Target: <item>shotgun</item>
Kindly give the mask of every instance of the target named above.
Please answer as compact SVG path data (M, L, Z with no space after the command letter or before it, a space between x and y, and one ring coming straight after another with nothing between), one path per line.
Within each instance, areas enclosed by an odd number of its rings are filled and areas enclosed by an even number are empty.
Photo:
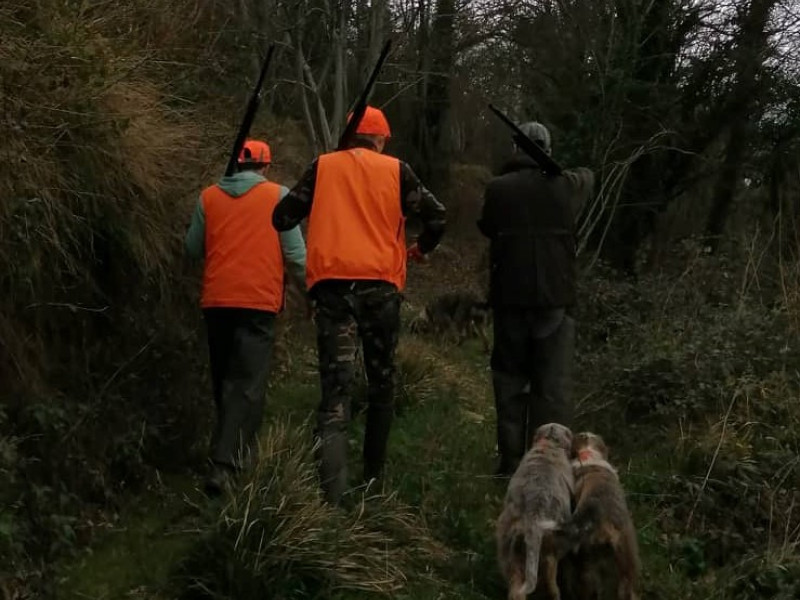
M524 134L520 128L503 113L493 105L489 103L488 108L514 132L513 139L517 146L537 162L547 176L556 176L561 174L563 170L537 143Z
M391 40L387 40L383 48L376 64L369 78L365 87L356 102L350 119L347 123L339 139L336 150L343 150L348 148L359 124L364 115L371 92L381 68L390 51L391 44Z
M246 140L261 100L262 86L274 52L275 45L271 44L268 50L261 69L256 85L250 98L229 159L225 173L226 176L230 176L236 173L239 156Z

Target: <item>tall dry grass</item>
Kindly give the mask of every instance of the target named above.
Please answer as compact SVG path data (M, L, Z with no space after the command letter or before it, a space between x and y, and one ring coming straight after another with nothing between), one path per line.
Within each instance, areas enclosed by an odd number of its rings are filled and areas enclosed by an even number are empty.
M433 539L416 511L400 503L395 496L385 496L368 489L356 493L353 510L343 511L324 502L320 494L308 429L285 421L272 426L261 439L259 459L256 466L229 496L215 523L184 566L184 574L191 582L190 587L204 597L229 597L242 598L275 597L291 598L330 597L335 592L348 591L387 596L402 589L411 578L417 583L426 577L433 583L447 553L445 548Z
M214 23L204 3L189 0L130 3L81 3L50 0L10 0L0 4L0 376L0 474L0 578L9 572L39 573L58 556L89 540L120 493L142 486L153 468L189 459L203 441L208 408L196 391L205 378L199 363L204 355L197 330L196 275L182 257L182 238L199 189L211 180L218 152L209 151L231 138L228 123L176 94L205 84L199 80L211 32L189 28L203 17ZM196 63L182 62L195 53Z
M114 307L118 299L129 300L139 285L154 283L164 288L173 278L180 254L178 234L186 219L187 197L197 186L196 178L202 169L200 135L190 119L168 107L156 83L132 77L129 65L139 57L121 53L118 41L103 36L102 29L115 15L86 22L77 20L59 2L5 2L0 15L3 25L0 58L4 101L0 132L3 141L0 173L0 281L3 291L3 346L16 372L29 372L31 362L46 360L41 334L49 338L47 321L57 321L60 330L70 323L75 312ZM10 330L24 326L26 335ZM128 281L128 289L118 283Z

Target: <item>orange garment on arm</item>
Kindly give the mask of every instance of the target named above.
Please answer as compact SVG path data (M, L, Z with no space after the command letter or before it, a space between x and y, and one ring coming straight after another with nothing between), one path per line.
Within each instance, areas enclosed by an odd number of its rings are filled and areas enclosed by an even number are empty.
M405 219L402 213L400 194L400 161L365 148L353 148L320 156L318 160L314 196L308 223L307 246L307 285L309 289L317 282L328 279L363 280L379 280L391 282L400 290L404 288L406 275Z
M284 267L279 235L271 223L272 213L280 197L280 186L271 182L262 182L239 197L230 196L216 185L206 188L201 195L205 217L205 264L201 305L205 307L228 307L247 308L278 312L283 307L284 291Z

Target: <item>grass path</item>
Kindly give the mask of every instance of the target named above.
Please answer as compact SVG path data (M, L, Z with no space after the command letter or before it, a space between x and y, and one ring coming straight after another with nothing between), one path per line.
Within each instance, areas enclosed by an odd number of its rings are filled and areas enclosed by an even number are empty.
M579 331L576 383L578 406L575 429L591 429L607 439L637 526L643 566L641 598L656 600L784 600L800 597L797 511L800 374L795 371L799 353L789 353L784 320L755 303L741 316L739 309L710 305L696 293L700 286L688 283L681 296L673 297L674 282L655 280L635 287L599 277L587 283ZM385 491L395 494L450 552L434 583L425 573L408 573L407 586L396 598L482 600L505 597L495 562L493 530L505 489L490 477L494 463L494 411L486 358L476 341L452 348L404 332L398 354L399 374L397 417L391 434ZM200 478L187 474L160 474L146 491L124 503L114 524L85 551L59 566L59 598L111 599L142 598L157 600L181 597L180 565L219 517L221 506L207 503L197 488ZM309 429L319 397L313 332L309 323L292 324L282 335L281 363L270 392L261 439L268 440L278 425ZM414 269L404 308L406 324L427 299L443 290L469 287L472 246L461 252L438 251L429 264ZM351 428L351 477L357 485L364 418L355 418ZM335 600L369 597L360 593L321 596ZM237 600L263 596L238 595Z
M494 412L485 357L476 342L442 349L420 338L404 336L397 356L400 368L398 414L391 436L385 490L396 492L399 500L417 510L435 538L452 550L441 586L410 578L406 591L397 598L456 598L478 600L504 597L504 588L496 569L493 535L494 520L500 510L505 485L490 477L494 463ZM200 479L187 475L166 475L144 495L133 499L121 512L119 522L100 540L78 558L63 566L59 598L115 599L120 598L175 598L174 578L177 568L219 506L208 505L197 488ZM645 598L683 599L712 597L702 582L694 584L671 563L660 529L660 481L669 458L656 454L617 457L639 529L645 572ZM291 349L292 367L280 375L271 392L264 426L283 418L300 426L309 425L319 396L313 348L301 340ZM351 429L351 477L355 485L360 471L360 445L363 438L363 419L355 418ZM638 441L629 438L625 448L635 447ZM633 432L637 438L651 433ZM362 594L341 597L367 597Z
M492 520L504 490L489 477L493 463L493 428L484 357L470 344L456 353L436 351L428 342L405 338L398 353L401 370L398 414L391 438L386 490L397 490L399 499L419 509L438 538L454 548L453 567L465 598L482 598L495 593L500 582L488 574L494 572L494 556L491 536ZM161 475L159 483L123 507L118 522L90 548L60 568L60 597L103 599L130 597L160 597L157 590L167 584L174 569L197 536L197 526L204 521L205 501L197 488L199 479L190 475ZM299 425L310 420L319 397L312 352L307 347L293 352L293 367L271 391L264 427L274 419L286 418ZM351 477L360 472L359 448L363 433L363 419L353 420Z

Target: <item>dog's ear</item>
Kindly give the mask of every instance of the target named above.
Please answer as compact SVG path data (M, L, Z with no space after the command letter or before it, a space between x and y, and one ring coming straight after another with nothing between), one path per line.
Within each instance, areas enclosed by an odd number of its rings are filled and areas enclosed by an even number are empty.
M608 455L609 451L608 447L603 439L600 435L590 432L582 432L576 435L576 441L574 445L575 448L584 447L588 447L599 453L604 459L608 459Z
M600 452L604 459L608 459L609 453L609 449L607 445L601 436L595 434L595 443L599 452Z
M589 444L589 436L591 435L586 432L581 432L574 434L571 451L576 456L581 449L585 447Z
M573 435L570 429L563 425L556 423L548 424L549 432L548 437L562 449L569 453L573 442Z

